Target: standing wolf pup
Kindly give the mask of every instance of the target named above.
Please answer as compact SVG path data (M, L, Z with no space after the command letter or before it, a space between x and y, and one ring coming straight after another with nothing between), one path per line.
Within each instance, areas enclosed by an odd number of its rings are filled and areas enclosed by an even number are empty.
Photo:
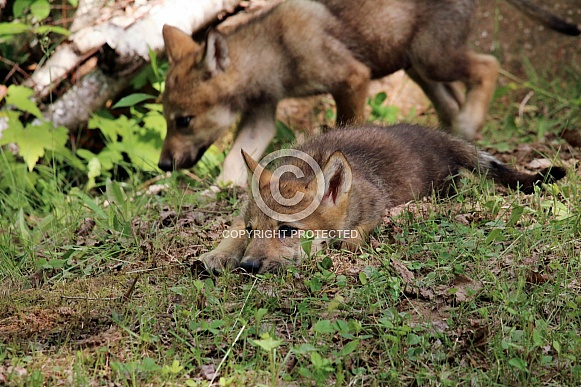
M186 33L167 25L162 29L170 65L163 100L168 130L158 165L163 170L192 167L201 157L206 149L223 135L237 119L237 113L242 113L239 129L231 151L225 159L223 171L217 180L244 186L246 173L240 150L244 147L252 157L260 157L275 134L275 114L277 102L283 98L332 93L337 106L337 124L361 123L370 79L381 78L402 68L421 86L434 105L443 126L468 139L473 139L483 121L496 83L498 64L494 56L478 54L465 47L475 6L473 0L450 0L444 1L422 0L288 0L225 35L215 31L209 32L205 44L199 46ZM579 35L579 28L560 19L526 0L506 0L550 28L569 35ZM466 94L461 92L456 80L466 85Z
M389 127L367 127L335 130L313 139L295 149L284 153L276 170L272 172L256 162L245 152L244 156L252 182L249 203L242 216L234 221L226 237L214 250L204 254L200 258L208 270L215 271L240 267L250 272L275 272L287 265L298 263L303 255L300 236L307 235L306 230L315 230L312 251L316 251L333 238L340 237L349 249L357 249L372 230L380 224L385 210L429 194L434 191L445 194L454 187L460 168L484 175L505 186L527 193L533 192L534 186L546 181L553 181L564 177L566 172L563 168L553 167L536 174L521 173L505 165L486 152L479 151L471 144L443 132L423 127L402 124Z

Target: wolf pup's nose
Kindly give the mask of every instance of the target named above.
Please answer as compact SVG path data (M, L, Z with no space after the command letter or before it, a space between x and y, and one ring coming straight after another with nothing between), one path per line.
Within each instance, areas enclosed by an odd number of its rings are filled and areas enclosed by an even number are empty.
M249 261L245 261L241 262L240 267L244 270L249 273L256 274L259 272L262 265L262 261L258 260L247 260Z
M161 170L166 171L172 171L174 167L174 163L172 158L160 158L159 163L158 161L158 166Z

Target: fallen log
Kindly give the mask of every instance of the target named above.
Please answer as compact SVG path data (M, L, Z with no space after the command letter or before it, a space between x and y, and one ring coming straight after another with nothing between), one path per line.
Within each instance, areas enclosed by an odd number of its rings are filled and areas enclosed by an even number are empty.
M77 14L71 28L73 32L67 41L57 48L54 53L32 76L25 84L34 89L37 100L46 99L54 88L90 57L103 50L112 50L116 59L115 74L102 69L97 61L95 69L83 77L57 100L43 107L43 116L57 126L64 126L70 129L75 129L86 123L93 112L115 97L129 84L130 74L135 74L149 62L149 49L153 50L158 55L164 48L161 31L164 24L171 24L189 33L197 31L212 23L221 14L230 12L240 4L240 0L143 0L134 2L135 7L120 14L117 9L112 9L117 3L102 7L103 2L98 0L80 0ZM108 19L103 21L103 15L108 15Z

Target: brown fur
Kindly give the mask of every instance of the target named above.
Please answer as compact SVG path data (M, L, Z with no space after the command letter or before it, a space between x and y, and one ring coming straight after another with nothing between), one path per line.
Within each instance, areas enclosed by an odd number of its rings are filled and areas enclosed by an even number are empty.
M316 210L305 218L292 221L276 220L276 214L295 214L309 205L316 196L316 174L302 159L291 157L283 158L277 168L296 166L305 174L299 178L288 173L277 176L265 169L257 185L250 187L258 191L270 210L263 211L252 198L242 216L233 223L233 230L275 231L290 227L299 230L356 230L357 234L345 240L346 248L357 249L367 234L381 223L381 217L385 210L434 192L447 192L454 184L460 170L465 169L484 175L503 185L530 193L539 182L561 179L565 174L564 168L554 167L537 174L520 173L496 160L493 156L478 150L471 144L443 132L412 125L397 125L390 127L367 127L335 130L314 139L296 148L312 157L322 169L325 185L325 194ZM214 251L205 254L200 258L210 270L240 267L250 272L269 272L300 261L302 253L300 237L270 237L251 237L225 238ZM296 205L282 206L271 191L273 181L279 189L283 198L292 198L298 193L305 195ZM249 169L253 173L261 168L248 154L243 154ZM313 240L313 252L321 248L329 239L321 238Z
M274 120L277 102L286 97L299 97L322 93L331 93L336 101L338 124L362 122L369 79L383 77L402 68L421 86L434 105L444 128L471 140L483 122L496 83L498 64L493 56L474 53L467 48L466 42L474 9L474 0L318 0L289 0L224 35L216 31L210 32L205 44L198 45L186 34L171 26L164 26L163 33L170 64L163 101L168 130L158 165L163 170L192 167L208 147L225 133L236 121L237 113L242 112L237 138L224 163L223 172L217 180L245 185L245 168L239 152L243 147L254 157L260 157L275 134ZM507 0L550 27L565 33L574 34L578 29L525 0ZM466 93L459 86L460 82L465 85Z

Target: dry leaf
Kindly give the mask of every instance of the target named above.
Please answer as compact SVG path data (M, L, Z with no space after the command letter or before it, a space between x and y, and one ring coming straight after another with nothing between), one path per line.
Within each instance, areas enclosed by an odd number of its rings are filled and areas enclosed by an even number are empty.
M483 287L482 283L474 280L466 276L462 275L457 275L454 279L452 283L452 287L447 292L455 294L456 301L460 302L464 302L468 300L473 299L476 295Z
M400 215L405 211L408 209L409 203L406 203L387 209L386 212L387 217L396 217Z
M395 259L391 259L390 264L396 272L402 279L405 284L411 285L413 282L414 278L415 278L413 273L400 261Z
M207 365L203 365L201 368L200 372L201 376L207 380L211 380L216 378L218 376L216 373L216 369L214 364L211 364Z
M581 132L578 130L568 129L563 132L562 137L564 139L572 146L575 147L581 147Z
M526 282L532 284L539 285L544 283L547 282L550 278L548 274L543 274L529 270L526 275Z
M80 237L84 237L89 235L92 231L96 224L95 220L92 218L86 217L88 218L84 218L79 228L76 232L76 235Z
M538 158L540 159L535 159L530 162L527 164L527 168L534 169L541 169L548 168L552 166L552 161L546 158Z
M470 223L466 215L462 214L459 214L454 217L455 221L463 225L468 226Z

